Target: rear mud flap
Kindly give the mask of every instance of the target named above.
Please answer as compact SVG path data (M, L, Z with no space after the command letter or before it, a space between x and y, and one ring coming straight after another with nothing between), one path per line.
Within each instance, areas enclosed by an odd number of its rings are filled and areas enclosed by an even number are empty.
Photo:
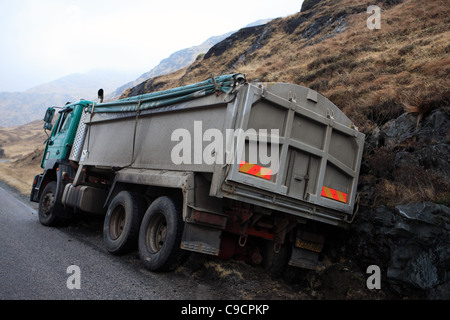
M221 239L222 230L200 225L190 223L186 223L185 226L181 243L181 249L217 256L219 255Z

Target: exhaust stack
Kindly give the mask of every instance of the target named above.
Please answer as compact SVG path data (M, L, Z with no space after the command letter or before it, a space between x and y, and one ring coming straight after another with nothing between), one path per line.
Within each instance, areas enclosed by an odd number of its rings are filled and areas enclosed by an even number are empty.
M102 103L104 98L104 91L103 89L99 89L98 94L99 103Z

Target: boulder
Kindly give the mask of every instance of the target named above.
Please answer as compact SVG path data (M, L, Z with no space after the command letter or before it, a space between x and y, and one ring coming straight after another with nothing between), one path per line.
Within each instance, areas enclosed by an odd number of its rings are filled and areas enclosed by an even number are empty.
M443 107L433 111L417 125L417 118L414 114L406 113L395 119L388 122L375 131L367 140L370 149L383 147L390 151L394 152L395 156L394 162L396 167L405 166L419 167L439 175L447 181L450 181L450 167L449 163L450 155L450 107Z

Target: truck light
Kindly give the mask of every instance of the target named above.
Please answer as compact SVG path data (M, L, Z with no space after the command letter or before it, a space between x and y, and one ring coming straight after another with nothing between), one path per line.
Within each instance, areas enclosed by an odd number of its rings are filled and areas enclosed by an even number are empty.
M36 175L34 178L33 184L32 188L33 186L33 189L37 186L39 178L39 175Z

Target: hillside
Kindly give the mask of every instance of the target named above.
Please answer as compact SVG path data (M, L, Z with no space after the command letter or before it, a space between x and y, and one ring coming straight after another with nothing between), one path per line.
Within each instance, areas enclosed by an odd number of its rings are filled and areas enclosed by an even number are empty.
M13 127L0 128L0 181L6 182L23 194L28 195L30 191L31 184L35 175L41 171L40 164L44 148L44 143L46 136L43 129L43 121L37 120L25 125Z

